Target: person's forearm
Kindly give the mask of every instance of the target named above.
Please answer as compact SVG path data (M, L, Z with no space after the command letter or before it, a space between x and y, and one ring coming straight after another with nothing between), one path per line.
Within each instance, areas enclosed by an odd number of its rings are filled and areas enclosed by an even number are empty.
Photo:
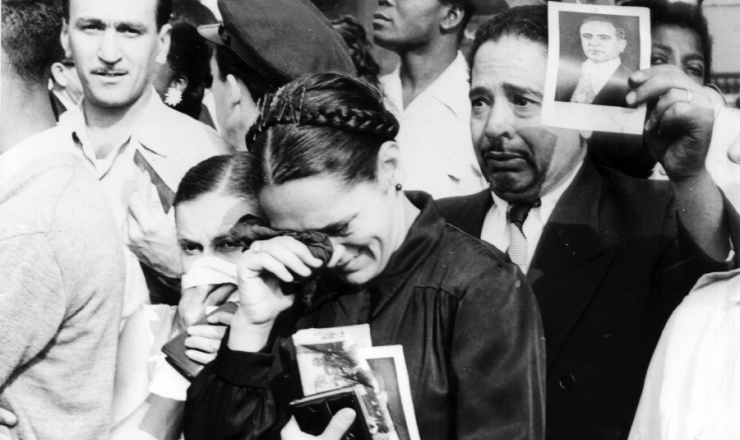
M249 318L243 315L241 311L237 311L232 321L228 341L228 346L231 350L247 352L258 352L264 348L267 343L273 322L258 324L251 323Z
M722 195L706 169L696 177L673 182L678 213L683 224L695 242L709 256L715 260L720 261L726 260L730 252L729 229L724 213L724 207Z

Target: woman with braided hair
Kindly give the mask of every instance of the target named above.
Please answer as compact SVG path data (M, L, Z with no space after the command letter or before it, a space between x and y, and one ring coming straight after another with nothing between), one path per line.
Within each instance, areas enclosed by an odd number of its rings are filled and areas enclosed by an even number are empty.
M403 345L420 439L543 439L544 355L542 328L535 299L523 275L498 250L446 224L428 193L401 191L404 172L395 138L399 122L383 107L381 91L361 80L341 73L324 73L298 80L262 100L259 117L248 134L252 164L252 187L273 229L326 235L333 249L327 263L314 257L308 247L287 235L254 242L238 262L239 307L215 360L199 374L189 389L185 418L186 439L302 439L313 438L300 430L287 403L300 397L300 383L288 360L296 358L290 337L300 329L369 324L373 345ZM339 410L320 438L339 440L355 418L352 409ZM317 276L309 297L295 281ZM398 439L410 438L397 422Z

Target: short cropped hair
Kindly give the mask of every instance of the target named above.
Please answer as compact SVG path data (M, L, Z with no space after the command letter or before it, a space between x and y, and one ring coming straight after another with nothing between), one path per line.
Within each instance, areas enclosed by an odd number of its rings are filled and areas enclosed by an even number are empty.
M495 42L504 36L513 36L527 39L533 42L542 44L546 52L548 44L548 21L546 5L527 5L512 8L493 17L481 25L476 32L469 56L469 65L472 70L477 50L485 43L491 41Z
M61 30L62 18L62 9L59 0L2 0L2 32L0 40L2 48L14 70L23 78L30 82L45 83L50 75L50 66L53 64Z
M168 23L172 14L173 8L173 0L156 0L156 24L158 31L163 26ZM63 6L64 19L68 22L70 15L70 2L73 0L62 0Z
M601 22L611 24L615 29L617 38L625 41L625 34L626 36L625 29L612 20L603 16L592 16L582 20L581 27L587 23L592 22Z
M702 12L701 7L681 2L671 3L664 0L632 0L622 4L626 6L646 7L650 9L651 14L651 29L655 29L661 26L673 26L695 32L699 37L704 58L705 70L705 76L704 81L708 83L711 73L712 51L712 40L709 30L706 18Z

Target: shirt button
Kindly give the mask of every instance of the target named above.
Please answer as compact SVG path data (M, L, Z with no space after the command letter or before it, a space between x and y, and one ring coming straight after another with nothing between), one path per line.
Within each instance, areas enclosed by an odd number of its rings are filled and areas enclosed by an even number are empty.
M571 374L565 374L560 378L559 383L560 387L565 390L569 390L573 388L575 385L575 377Z

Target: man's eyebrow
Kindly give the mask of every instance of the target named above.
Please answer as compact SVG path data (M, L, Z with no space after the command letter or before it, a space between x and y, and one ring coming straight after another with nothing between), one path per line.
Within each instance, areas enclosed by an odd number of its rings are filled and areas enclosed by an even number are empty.
M539 99L543 99L543 93L540 91L525 87L522 87L511 84L503 84L502 88L503 87L507 94L529 95L533 95Z
M117 30L121 30L132 29L143 31L147 29L147 27L145 23L138 22L116 22L115 26Z
M105 24L103 20L95 18L80 17L75 21L75 25L78 26L85 25L89 25L105 27Z
M475 96L486 95L490 95L490 92L488 88L480 86L476 86L469 91L469 98L471 98Z

